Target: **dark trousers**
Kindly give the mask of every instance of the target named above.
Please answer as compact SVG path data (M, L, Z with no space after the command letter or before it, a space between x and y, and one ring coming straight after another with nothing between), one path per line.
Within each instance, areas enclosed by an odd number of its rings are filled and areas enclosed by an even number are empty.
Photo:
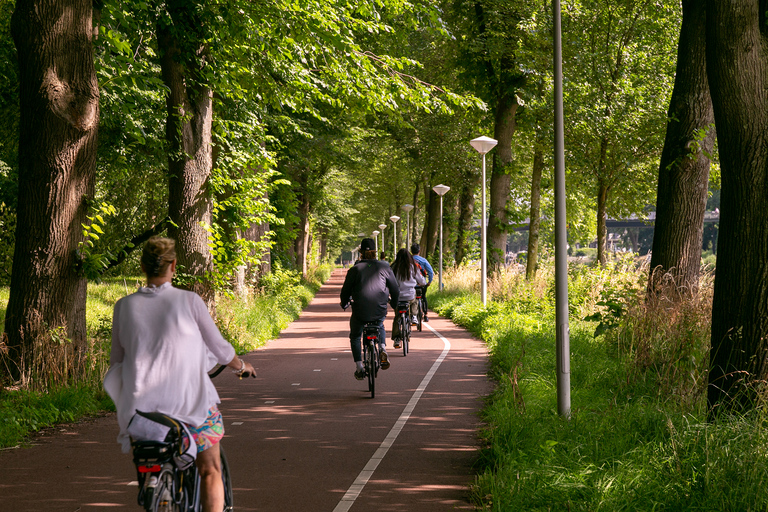
M366 322L361 322L353 313L350 318L350 335L349 335L352 354L355 362L362 361L362 346L361 341L363 329ZM385 345L386 336L384 324L384 318L378 319L379 335L379 342L381 345Z
M422 292L423 309L422 313L426 318L427 314L428 309L427 294L427 289L429 285L428 283L427 285L420 287Z

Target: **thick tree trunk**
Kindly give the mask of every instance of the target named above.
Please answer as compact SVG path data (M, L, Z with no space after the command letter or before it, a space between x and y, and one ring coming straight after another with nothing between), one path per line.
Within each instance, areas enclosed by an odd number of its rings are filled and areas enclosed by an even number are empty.
M427 222L425 222L425 229L427 236L426 242L423 246L426 252L422 252L422 256L433 255L437 247L439 234L440 218L440 196L433 191L428 185L424 191L429 196L427 207L428 207Z
M707 14L707 71L717 129L722 177L718 258L714 289L708 402L714 413L721 409L743 410L753 407L762 393L763 383L768 376L766 370L768 333L768 203L768 50L766 39L765 13L768 8L768 1L752 2L731 2L708 0L706 4Z
M669 109L667 131L660 162L655 225L648 288L649 296L660 291L658 287L667 281L661 278L666 272L675 277L671 297L686 290L698 290L704 215L706 207L710 161L706 154L711 153L715 139L715 129L710 127L714 120L706 69L705 38L706 15L704 3L697 0L683 0L683 17L678 49L677 72ZM706 137L697 139L696 130L706 130Z
M211 308L215 298L208 275L213 269L213 263L208 244L209 234L205 226L212 223L212 198L208 187L212 169L211 136L212 112L212 90L203 83L200 67L204 61L205 48L195 41L193 27L196 17L193 11L195 5L175 2L168 6L174 24L170 26L159 22L157 28L158 42L161 52L161 66L163 81L168 88L166 136L169 143L169 215L175 226L169 226L169 236L175 239L179 271L193 277L194 281L188 288L198 293ZM184 54L193 47L195 54Z
M9 352L11 379L24 381L53 362L42 360L45 343L51 343L52 333L72 341L72 346L80 357L87 347L85 318L86 280L78 273L76 251L83 238L81 223L87 222L87 199L93 197L99 109L99 92L93 61L92 34L92 2L79 0L65 3L49 1L17 0L11 23L12 32L18 54L20 86L19 181L16 239L9 301L5 321L5 334Z
M469 239L472 233L472 224L474 212L475 192L477 190L480 180L480 176L477 172L469 171L465 171L465 175L462 181L463 185L459 194L458 216L457 223L457 238L455 250L455 259L456 265L461 265L467 255L468 250Z
M541 186L542 173L544 165L544 158L541 138L537 136L537 143L535 148L532 169L530 212L529 217L529 232L527 253L526 276L527 281L535 278L538 260L540 228L541 218L540 212Z
M490 195L489 214L487 233L487 248L488 268L490 272L498 272L505 262L507 242L509 234L509 222L507 210L511 188L511 178L508 172L508 167L512 161L512 139L517 126L515 118L518 106L516 97L504 94L499 100L495 110L494 138L499 142L493 154L493 163L489 191Z

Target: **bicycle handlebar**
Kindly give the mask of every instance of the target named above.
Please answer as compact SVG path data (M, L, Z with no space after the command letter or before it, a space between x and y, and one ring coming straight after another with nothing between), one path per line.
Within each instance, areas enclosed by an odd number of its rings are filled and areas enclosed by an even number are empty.
M226 365L220 365L213 371L208 374L211 379L215 378L223 372L227 367ZM246 371L244 371L238 375L241 379L251 377L256 378L256 374L254 371L253 373ZM235 373L239 373L236 370Z

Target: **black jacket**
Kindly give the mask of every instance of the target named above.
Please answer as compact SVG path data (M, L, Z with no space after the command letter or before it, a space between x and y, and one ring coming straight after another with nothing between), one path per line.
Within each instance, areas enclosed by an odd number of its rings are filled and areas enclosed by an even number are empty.
M361 322L367 322L382 319L387 315L387 301L395 308L399 297L399 287L389 263L373 259L368 260L361 260L348 270L340 295L342 308L352 300L352 312Z

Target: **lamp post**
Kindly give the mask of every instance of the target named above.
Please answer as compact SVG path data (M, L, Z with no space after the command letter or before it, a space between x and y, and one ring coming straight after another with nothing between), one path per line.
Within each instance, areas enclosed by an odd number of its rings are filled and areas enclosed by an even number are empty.
M397 234L396 223L400 220L399 216L394 215L389 218L393 223L393 263L396 258L398 248L397 247Z
M378 225L378 226L381 231L381 238L382 252L386 251L385 250L385 246L384 231L386 229L387 225L383 223Z
M556 284L556 339L557 391L558 413L562 416L570 418L571 412L570 387L570 356L567 255L566 203L564 145L563 85L562 64L561 9L560 0L553 0L553 42L554 54L553 58L554 84L554 172L555 208Z
M487 298L487 265L486 220L486 160L485 155L497 145L498 141L484 136L471 140L470 143L482 156L482 205L481 228L481 296L483 305L486 306Z
M410 215L410 211L414 210L414 205L406 204L401 207L402 210L406 212L407 216L407 221L406 244L406 248L410 250L411 240L411 232Z
M440 196L440 223L439 236L440 240L439 249L439 284L438 288L441 292L443 289L442 277L443 269L443 196L451 189L448 186L442 184L434 186L432 190Z
M381 233L377 230L374 230L372 233L373 236L375 241L375 246L376 256L378 260L379 251L378 250L378 234Z

